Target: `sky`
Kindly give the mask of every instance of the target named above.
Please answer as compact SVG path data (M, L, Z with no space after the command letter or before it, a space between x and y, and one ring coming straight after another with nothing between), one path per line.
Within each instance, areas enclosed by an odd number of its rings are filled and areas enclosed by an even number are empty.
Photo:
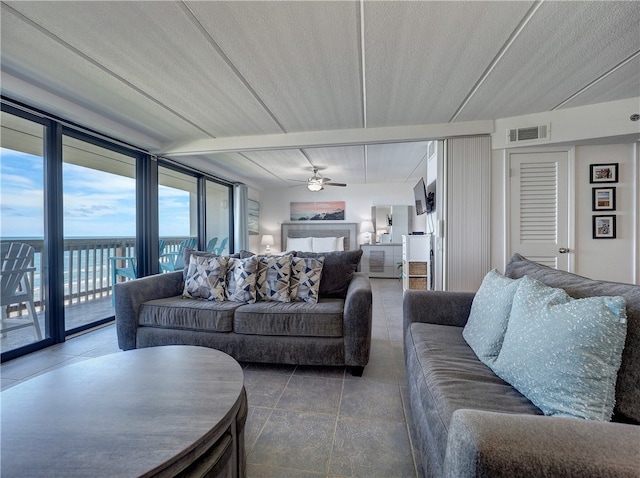
M134 237L136 232L135 221L135 179L67 163L63 164L64 237ZM43 237L44 223L43 162L42 157L0 148L0 237ZM189 192L160 185L159 194L160 236L189 236Z

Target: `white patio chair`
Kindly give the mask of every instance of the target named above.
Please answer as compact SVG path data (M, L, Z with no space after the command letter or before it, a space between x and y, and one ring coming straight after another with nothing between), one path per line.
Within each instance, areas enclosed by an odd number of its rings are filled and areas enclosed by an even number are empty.
M2 248L2 268L0 274L0 304L1 308L0 325L0 332L4 337L7 332L33 326L38 340L42 340L42 335L34 304L33 291L30 281L29 275L36 270L33 266L34 248L28 244L13 242ZM27 304L28 317L7 318L7 307L10 305L23 303ZM28 323L23 321L29 319Z

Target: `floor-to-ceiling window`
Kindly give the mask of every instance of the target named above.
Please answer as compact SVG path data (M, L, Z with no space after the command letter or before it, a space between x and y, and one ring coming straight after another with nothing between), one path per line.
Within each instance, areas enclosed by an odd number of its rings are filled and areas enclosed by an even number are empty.
M184 267L182 253L185 247L197 248L198 228L198 205L197 182L196 176L187 174L164 166L158 166L158 205L160 248L160 267L162 272L170 272Z
M113 285L117 282L137 277L136 236L136 157L119 153L84 140L64 135L63 140L63 154L64 258L64 284L65 330L72 330L113 317Z
M230 249L229 239L230 233L230 188L226 185L207 180L205 188L206 231L206 247L209 252L213 252L219 255L227 254Z
M45 322L45 282L42 270L47 261L44 246L44 190L43 125L2 111L1 115L0 158L0 235L3 258L10 253L15 256L28 255L27 261L8 261L2 265L2 289L11 284L11 291L7 291L8 297L2 296L0 323L1 330L0 347L2 353L45 339L49 332ZM30 298L22 293L31 291Z

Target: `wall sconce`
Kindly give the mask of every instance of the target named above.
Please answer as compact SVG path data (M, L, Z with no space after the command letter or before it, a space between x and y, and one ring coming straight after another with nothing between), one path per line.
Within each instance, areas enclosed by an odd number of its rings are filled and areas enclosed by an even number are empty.
M270 247L274 245L274 236L269 234L265 234L264 236L263 234L261 241L261 245L266 246L266 249L265 251L268 255L271 251Z
M366 240L365 244L371 244L371 233L374 232L372 221L368 220L366 221L362 221L360 225L360 232L362 233L366 233Z

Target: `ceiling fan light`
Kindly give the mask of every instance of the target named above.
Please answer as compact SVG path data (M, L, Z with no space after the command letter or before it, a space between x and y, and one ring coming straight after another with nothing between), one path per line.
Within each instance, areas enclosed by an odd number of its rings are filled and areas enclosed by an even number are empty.
M310 191L317 192L323 189L323 185L321 181L319 180L310 178L308 182L308 188Z

